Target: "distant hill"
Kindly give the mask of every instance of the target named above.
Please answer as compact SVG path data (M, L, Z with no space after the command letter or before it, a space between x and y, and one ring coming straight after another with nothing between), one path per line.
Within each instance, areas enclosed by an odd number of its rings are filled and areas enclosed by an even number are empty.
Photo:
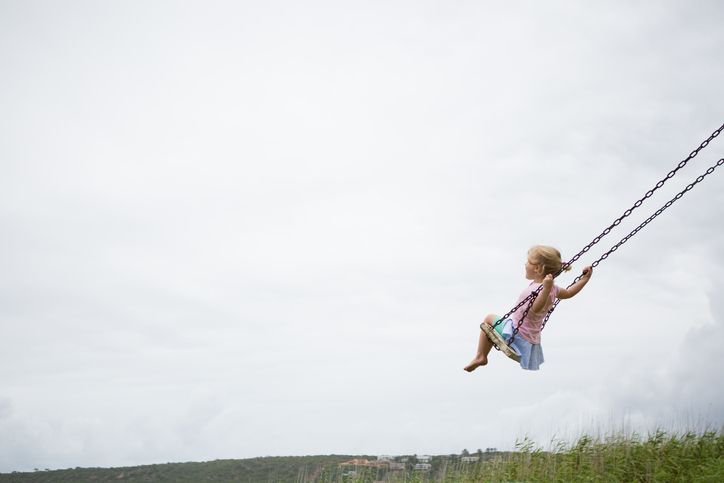
M329 455L324 456L282 457L263 457L250 459L224 460L196 463L192 462L111 468L84 468L4 474L0 474L0 482L24 482L41 483L127 481L160 482L186 482L225 481L259 483L354 482L371 481L413 481L434 479L434 475L463 465L467 467L475 466L463 462L462 455L418 456L414 455L390 457L379 461L377 456L361 455ZM465 458L486 461L507 453L488 452L468 455L465 451Z
M329 481L336 481L342 474L339 464L354 458L373 458L368 456L336 455L323 456L283 457L269 457L235 460L220 460L197 463L176 463L114 468L81 468L23 473L0 474L0 482L46 482L50 483L71 482L101 482L106 481L185 482L220 481L231 481L257 483L262 482L290 482L319 481L323 476Z

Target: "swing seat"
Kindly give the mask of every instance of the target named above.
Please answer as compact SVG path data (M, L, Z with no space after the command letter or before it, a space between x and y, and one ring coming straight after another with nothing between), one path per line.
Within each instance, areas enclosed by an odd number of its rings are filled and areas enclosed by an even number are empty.
M481 330L483 330L488 338L494 345L494 346L509 358L519 363L521 359L520 355L515 350L509 346L499 333L492 327L484 322L480 326Z

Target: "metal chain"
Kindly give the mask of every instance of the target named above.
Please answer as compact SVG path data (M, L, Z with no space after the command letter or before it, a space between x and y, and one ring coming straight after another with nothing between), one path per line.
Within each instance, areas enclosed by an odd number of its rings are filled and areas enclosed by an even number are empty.
M691 160L715 138L724 130L724 124L718 128L705 140L672 170L652 188L640 199L636 201L632 207L628 209L600 234L596 237L578 253L567 262L563 263L561 269L554 274L554 278L561 274L563 271L587 252L604 237L609 234L611 230L620 224L622 220L629 216L649 198ZM514 331L508 343L509 346L513 341L518 332L519 327L521 326L533 303L532 299L538 295L542 288L541 286L521 301L493 324L493 328L497 327L500 323L509 318L511 314L523 306L526 302L530 302ZM543 325L544 326L558 302L557 300L546 316ZM497 345L493 345L498 349Z
M514 328L513 332L510 338L507 342L509 346L512 344L519 331L519 330L533 305L535 301L535 298L531 298L530 302L524 311L518 323ZM535 294L536 295L541 291L542 285L535 290L531 295Z
M715 169L724 164L724 158L721 158L713 165L708 168L703 174L699 176L683 190L678 193L633 230L591 264L594 268L600 264L600 262L606 259L652 221L681 198L697 184L701 182L707 176L713 173ZM541 330L542 330L555 309L560 300L557 299L549 310L542 324ZM569 288L584 276L580 275L567 287Z
M643 197L635 202L633 206L625 211L621 216L614 220L612 224L605 229L578 253L567 262L563 264L561 269L553 276L556 277L565 270L565 268L571 265L587 252L603 238L610 233L612 229L619 225L625 218L629 216L638 208L660 188L691 160L715 138L724 130L724 124L717 129L693 151L662 179L657 182L655 186L645 193Z

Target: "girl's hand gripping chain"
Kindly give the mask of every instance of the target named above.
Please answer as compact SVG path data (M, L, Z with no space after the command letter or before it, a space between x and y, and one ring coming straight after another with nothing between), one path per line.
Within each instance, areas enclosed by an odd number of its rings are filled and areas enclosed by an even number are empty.
M544 277L542 284L544 290L550 290L553 284L553 277L550 273Z

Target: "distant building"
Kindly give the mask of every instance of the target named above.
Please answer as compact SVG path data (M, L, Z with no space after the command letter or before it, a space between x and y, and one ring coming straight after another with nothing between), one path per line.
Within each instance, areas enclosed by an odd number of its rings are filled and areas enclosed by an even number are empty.
M464 463L471 463L479 461L479 457L477 456L464 456L460 459Z
M428 463L432 460L432 456L424 455L422 456L418 456L417 458L418 462L424 463Z
M394 457L393 456L385 455L381 455L377 457L378 462L379 461L393 461L394 459Z
M388 466L389 462L387 461L372 461L365 459L353 459L339 464L342 466L367 467L376 467L376 468Z
M389 465L389 469L392 470L405 470L405 464L401 462L390 462Z
M417 471L430 471L432 466L431 464L425 463L419 463L415 465L414 470Z

